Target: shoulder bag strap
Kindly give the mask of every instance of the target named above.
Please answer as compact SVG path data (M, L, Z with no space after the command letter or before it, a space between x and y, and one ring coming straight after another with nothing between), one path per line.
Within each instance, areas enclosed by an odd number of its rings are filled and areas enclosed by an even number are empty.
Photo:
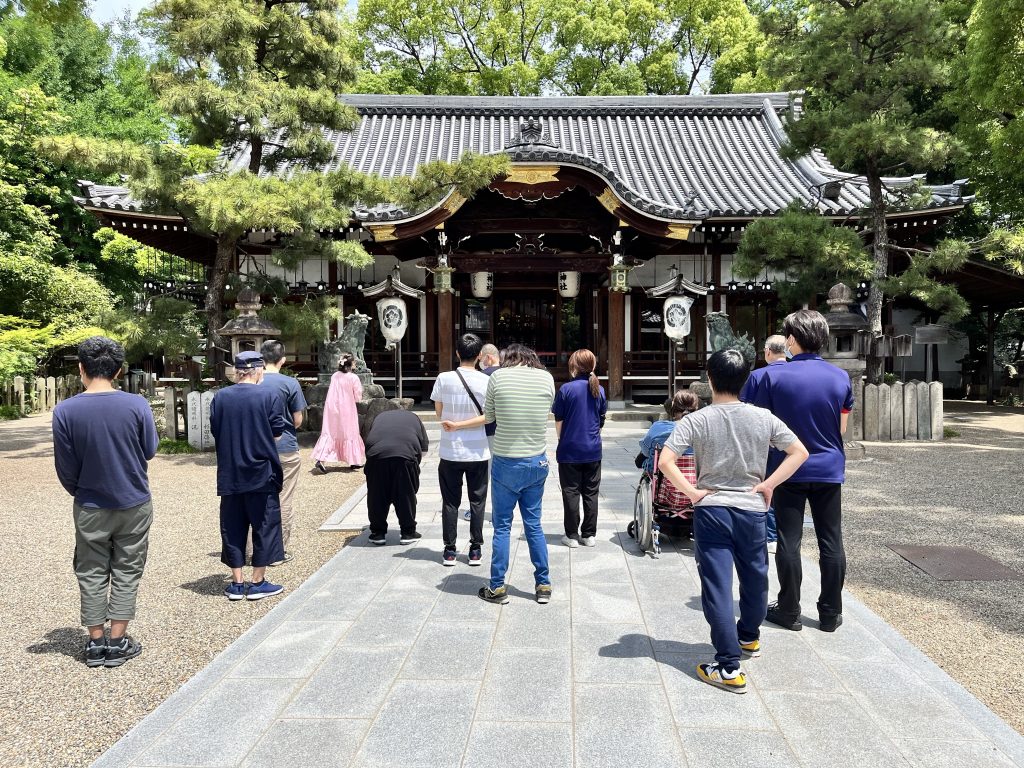
M464 378L460 371L456 367L455 371L464 387L469 395L479 415L483 415L484 411L475 395Z

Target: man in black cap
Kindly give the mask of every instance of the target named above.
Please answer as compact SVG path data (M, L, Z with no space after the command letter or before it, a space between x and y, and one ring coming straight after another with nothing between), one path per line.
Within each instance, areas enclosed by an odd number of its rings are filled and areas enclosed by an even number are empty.
M223 592L229 600L256 600L279 594L285 589L264 579L265 567L284 558L279 497L283 475L276 442L286 427L280 394L273 388L255 386L263 380L264 362L258 351L245 351L235 357L235 385L221 389L210 405L211 428L217 451L217 493L221 497L220 516L222 547L221 561L232 570L232 582ZM243 578L246 542L251 527L253 544L252 581L247 584Z

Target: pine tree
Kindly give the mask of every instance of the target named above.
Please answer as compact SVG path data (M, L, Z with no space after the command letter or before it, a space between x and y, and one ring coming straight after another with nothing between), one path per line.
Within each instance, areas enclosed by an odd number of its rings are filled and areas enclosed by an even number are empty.
M287 236L284 247L274 252L276 260L286 265L316 254L361 267L373 259L356 241L322 239L317 231L346 227L354 203L398 202L409 207L435 201L452 185L468 197L505 168L507 157L466 157L457 164L424 166L416 178L387 182L343 169L324 174L318 171L334 154L323 133L353 128L358 116L336 98L349 87L355 78L340 0L159 0L144 16L158 43L159 65L154 77L163 108L175 118L185 141L147 146L66 136L39 142L39 150L70 165L90 167L101 173L129 173L134 190L149 206L177 211L194 230L216 239L216 253L204 302L211 350L223 347L215 331L224 324L223 291L241 239L249 229L272 229ZM273 174L286 162L296 169L284 178Z
M783 151L793 159L820 147L837 166L863 175L869 195L868 221L872 239L873 264L867 314L873 336L881 336L884 293L890 273L891 251L885 216L895 203L893 191L886 188L882 177L911 169L936 168L944 164L956 146L952 138L929 124L929 114L917 107L946 82L948 24L934 0L816 0L805 5L788 29L777 31L777 49L770 69L790 88L806 89L801 117L788 123L789 144ZM916 264L912 293L939 287L928 276L928 254L908 252ZM868 382L881 383L883 360L871 354L868 366Z

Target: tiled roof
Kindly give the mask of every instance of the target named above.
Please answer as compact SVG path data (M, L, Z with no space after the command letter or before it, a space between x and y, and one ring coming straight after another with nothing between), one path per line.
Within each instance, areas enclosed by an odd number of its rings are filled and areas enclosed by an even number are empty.
M359 112L361 120L352 132L324 132L335 148L334 158L322 171L348 166L362 172L389 177L413 174L419 165L436 160L456 161L465 151L483 154L506 152L516 161L579 166L600 175L624 202L642 212L664 219L769 216L796 200L815 205L826 215L846 215L865 208L869 200L864 182L836 170L819 151L794 162L781 158L778 147L785 141L783 116L795 107L788 93L730 95L621 97L489 97L346 95L340 98ZM120 188L95 187L86 190L87 204L99 207L135 207ZM929 207L959 205L969 201L960 183L933 187ZM404 219L411 212L385 207L355 211L364 222ZM228 171L248 166L247 150L228 158ZM917 177L886 179L890 190L913 185ZM827 182L844 180L840 187L823 194ZM274 172L287 176L296 166L284 165ZM539 131L523 132L532 122Z

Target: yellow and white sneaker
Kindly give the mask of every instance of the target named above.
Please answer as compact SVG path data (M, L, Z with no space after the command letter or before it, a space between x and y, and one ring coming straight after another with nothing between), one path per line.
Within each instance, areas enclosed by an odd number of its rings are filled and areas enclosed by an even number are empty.
M746 658L756 658L761 656L761 645L759 639L756 639L751 641L739 643L741 654Z
M709 684L737 694L743 694L747 693L745 674L739 669L727 673L717 662L715 663L698 664L697 669L698 678Z

